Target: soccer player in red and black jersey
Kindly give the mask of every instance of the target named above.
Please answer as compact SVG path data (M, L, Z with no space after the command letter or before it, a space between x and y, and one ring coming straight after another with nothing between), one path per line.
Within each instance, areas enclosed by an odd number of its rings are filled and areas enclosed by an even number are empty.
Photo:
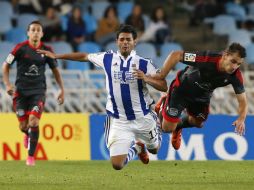
M213 91L219 87L223 87L230 84L232 85L239 105L239 117L232 123L235 127L235 132L240 135L244 135L245 131L245 121L247 113L247 100L243 82L243 78L240 70L239 69L240 65L244 63L244 59L246 55L245 48L237 43L232 43L225 51L221 52L202 51L200 52L175 51L170 54L165 61L160 73L156 74L154 78L165 78L172 68L179 62L189 65L183 70L179 71L176 77L171 84L167 96L162 97L156 105L156 110L162 120L162 129L166 132L172 132L172 136L171 143L176 150L180 148L181 142L181 133L183 128L196 127L201 128L209 113L209 106ZM181 114L184 109L186 109L188 114L181 118L180 119Z
M39 121L44 108L46 88L46 78L45 76L46 64L48 64L60 88L60 92L58 96L58 103L61 104L64 102L64 91L62 79L58 69L56 60L42 55L36 52L37 49L42 49L52 51L50 47L42 43L41 39L43 36L43 29L41 23L36 20L29 24L27 31L28 40L24 42L17 44L15 48L11 52L3 64L3 79L7 93L13 97L13 107L20 124L20 130L25 133L24 141L24 145L28 150L28 155L26 163L28 165L35 165L34 156L39 136ZM16 60L17 68L15 87L10 83L9 76L10 65L12 65Z

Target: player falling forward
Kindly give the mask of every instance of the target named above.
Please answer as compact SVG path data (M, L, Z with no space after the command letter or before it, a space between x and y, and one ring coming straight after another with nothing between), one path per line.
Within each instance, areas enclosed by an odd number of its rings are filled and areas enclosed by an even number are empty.
M137 34L134 28L129 25L122 25L116 35L116 42L120 51L115 52L111 51L98 53L74 53L57 55L47 51L39 50L39 52L49 57L59 59L66 59L86 62L89 61L93 63L97 66L103 68L106 76L106 87L108 95L108 99L106 107L107 115L105 123L105 140L110 152L110 156L113 168L117 170L121 169L138 154L140 159L144 164L148 164L149 160L147 149L151 153L156 154L160 146L161 140L161 135L156 124L157 118L156 114L151 109L153 101L148 92L146 84L149 84L158 90L167 91L167 85L165 79L153 79L148 76L154 74L158 71L153 65L150 60L138 56L134 50L136 43Z
M166 132L173 132L171 142L174 148L178 150L181 144L181 137L182 129L185 128L195 127L202 128L204 122L207 118L209 113L209 106L213 91L219 87L223 87L229 84L233 86L239 106L239 116L237 120L232 123L235 127L235 132L240 135L243 135L245 131L245 120L247 112L247 101L241 72L239 68L244 62L244 58L246 55L245 48L237 43L233 43L223 52L218 52L204 51L198 52L176 51L171 53L167 58L160 73L153 76L156 78L164 79L174 66L179 62L189 65L183 70L179 71L175 79L170 86L167 96L162 97L156 106L156 111L162 120L162 129ZM185 109L187 110L187 114L180 120L181 113Z
M26 162L27 165L31 166L35 165L34 155L38 141L39 135L39 121L44 108L46 88L45 73L47 63L51 69L56 80L60 88L60 92L57 98L60 105L64 102L64 92L63 83L58 69L56 60L42 55L36 52L37 49L42 49L52 51L50 47L44 45L41 41L43 34L42 25L37 21L33 21L28 26L27 32L28 40L24 42L17 44L15 48L11 51L3 65L3 79L7 93L13 97L13 107L19 121L20 130L25 133L24 140L24 145L28 150L28 156ZM15 85L15 90L9 79L9 74L10 66L16 61L17 63L17 71Z

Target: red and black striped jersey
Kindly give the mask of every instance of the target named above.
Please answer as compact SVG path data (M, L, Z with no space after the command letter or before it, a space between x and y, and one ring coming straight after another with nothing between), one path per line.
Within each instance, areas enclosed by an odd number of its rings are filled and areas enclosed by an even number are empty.
M219 87L223 87L230 84L232 85L236 94L240 94L245 91L243 83L243 78L241 72L238 68L234 73L230 74L223 72L219 71L219 62L222 57L222 52L201 51L203 52L184 52L183 57L183 63L189 65L186 69L181 72L181 83L180 85L184 91L192 97L199 99L209 100L214 90Z
M47 63L51 69L57 68L57 60L49 58L43 55L36 52L37 49L42 49L52 51L52 49L41 42L38 48L35 48L30 45L28 41L24 41L24 42L17 44L8 56L6 62L11 66L16 60L16 65L17 69L15 85L18 92L22 94L23 93L28 95L45 93L46 87L46 79L45 75L46 65Z

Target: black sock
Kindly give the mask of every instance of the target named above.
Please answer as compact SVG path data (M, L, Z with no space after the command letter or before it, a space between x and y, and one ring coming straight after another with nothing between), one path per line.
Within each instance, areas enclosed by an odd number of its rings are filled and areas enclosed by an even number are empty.
M191 125L188 120L188 116L184 116L181 120L177 125L176 130L178 130L184 128L191 128L195 126L193 125Z
M27 135L28 137L29 135L28 130L22 129L20 130Z
M39 137L39 127L37 126L35 127L30 127L29 132L29 146L28 155L30 156L34 156L34 155L37 145Z

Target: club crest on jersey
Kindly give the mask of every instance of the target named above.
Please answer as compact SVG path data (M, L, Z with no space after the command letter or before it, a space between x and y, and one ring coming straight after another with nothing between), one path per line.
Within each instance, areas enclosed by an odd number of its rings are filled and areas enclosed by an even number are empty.
M193 62L195 62L196 58L196 54L192 53L185 53L184 56L184 61Z
M20 117L24 116L25 115L25 111L22 109L18 109L16 112L16 114Z

